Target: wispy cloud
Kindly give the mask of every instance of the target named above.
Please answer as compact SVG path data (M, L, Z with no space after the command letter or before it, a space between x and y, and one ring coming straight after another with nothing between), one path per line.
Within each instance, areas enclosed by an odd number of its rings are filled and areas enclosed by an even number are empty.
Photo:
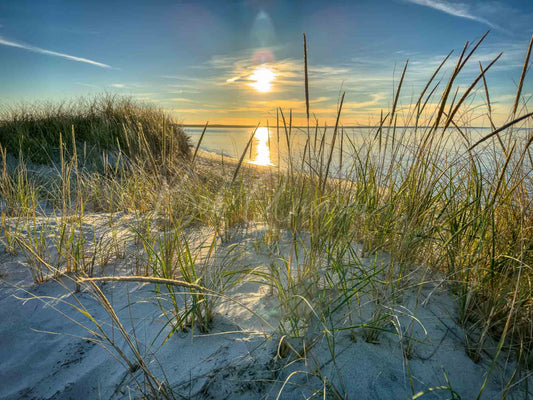
M177 102L194 103L198 103L198 101L186 98L172 98L168 101Z
M260 65L254 60L252 51L241 51L236 53L214 55L202 64L195 66L194 76L184 74L158 76L166 80L161 82L160 99L170 112L191 122L214 119L218 123L251 123L267 119L275 119L277 107L292 111L295 123L305 123L304 72L303 60L295 58L279 58ZM379 117L381 109L388 110L391 105L391 87L397 87L400 74L407 56L410 60L397 110L407 115L415 98L448 53L410 53L400 50L392 56L388 54L359 54L357 58L340 64L310 64L309 69L309 90L311 94L311 110L314 116L329 124L334 123L340 92L347 91L343 109L344 121L350 124L374 124ZM458 86L469 85L479 73L478 60L486 67L504 48L505 54L491 70L487 78L491 87L491 98L501 93L498 77L518 68L518 75L528 42L495 42L487 41L476 53L462 71L456 82ZM271 92L259 93L249 86L254 70L268 66L276 75ZM436 77L435 82L447 80L457 62L458 55L452 55ZM428 111L443 89L444 83L437 88L427 106ZM484 97L476 98L471 104L480 105Z
M89 83L80 82L76 82L77 85L79 85L91 88L100 89L101 87L101 86Z
M443 0L406 0L408 2L435 9L450 15L475 21L485 24L493 28L498 29L503 31L504 29L488 20L484 18L477 15L472 9L471 5L459 2L454 2Z
M59 57L73 61L85 63L89 64L103 68L112 68L110 65L92 60L86 58L78 57L67 54L44 49L35 46L23 44L12 41L6 40L0 37L0 45L8 46L22 49L37 53L53 56Z

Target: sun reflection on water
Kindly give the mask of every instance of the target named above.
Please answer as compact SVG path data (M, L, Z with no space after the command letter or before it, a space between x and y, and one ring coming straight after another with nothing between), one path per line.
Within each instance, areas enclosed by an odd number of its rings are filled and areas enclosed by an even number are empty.
M259 127L256 131L254 138L254 151L255 157L250 163L252 164L265 166L272 165L270 157L269 136L269 132L268 128L264 127Z

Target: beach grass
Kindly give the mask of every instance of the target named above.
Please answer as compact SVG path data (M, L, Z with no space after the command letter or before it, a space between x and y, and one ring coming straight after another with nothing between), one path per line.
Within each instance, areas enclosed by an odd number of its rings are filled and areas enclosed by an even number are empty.
M377 344L384 332L396 334L404 351L406 370L416 341L413 336L419 299L407 310L401 302L407 290L421 290L430 276L437 276L456 299L468 357L477 362L484 357L493 360L489 372L503 353L517 361L515 372L505 384L506 391L533 366L533 171L531 114L521 93L529 62L530 44L510 116L500 128L492 123L490 97L485 75L500 56L488 63L470 85L457 91L456 79L486 38L486 34L457 57L448 82L436 81L439 71L448 64L450 53L428 81L414 106L403 108L400 100L409 63L404 68L389 111L384 111L374 133L361 142L353 142L342 130L343 93L340 100L332 137L316 123L310 128L307 64L307 41L304 35L307 141L301 153L292 148L292 113L280 109L276 129L279 142L286 147L287 158L275 167L258 168L244 162L254 135L254 130L239 160L230 160L225 172L216 160L203 159L196 147L191 161L188 140L182 129L160 110L137 104L130 99L108 96L58 105L46 104L10 110L0 127L3 161L0 191L2 202L2 241L7 252L23 252L35 282L65 277L91 289L131 348L134 359L117 349L105 331L98 331L99 340L109 342L133 374L140 367L147 378L137 386L143 393L171 398L171 392L145 363L130 332L124 329L97 283L108 280L134 280L155 285L153 296L172 329L166 336L192 329L209 332L218 303L229 300L253 313L229 294L239 282L250 281L267 286L280 305L278 359L307 358L319 337L325 338L334 364L336 335L348 331L353 339ZM267 227L258 245L272 256L268 268L253 268L242 264L239 249L219 255L217 249L231 243L239 229L253 224ZM107 238L114 237L114 250L83 227L87 213L131 213L135 220L122 227L128 234L117 234L121 228L110 221ZM488 114L493 131L481 137L467 128L472 112L467 105L474 89L482 87L487 101L481 113ZM133 276L111 277L103 269L110 259L122 257L131 242L136 244L135 251L129 250L136 266ZM342 380L331 379L310 362L308 370L296 372L314 376L324 384L319 395L343 398L346 394ZM28 168L29 163L55 166L45 177ZM201 240L192 240L190 232L207 228L209 233ZM334 170L334 151L342 153L342 169ZM429 389L453 392L453 381L446 386ZM413 398L422 397L411 380ZM280 388L280 395L292 377L291 373ZM199 141L210 133L207 123ZM361 319L362 309L370 309L370 315ZM480 397L487 381L478 383ZM51 215L58 221L52 225L47 220Z

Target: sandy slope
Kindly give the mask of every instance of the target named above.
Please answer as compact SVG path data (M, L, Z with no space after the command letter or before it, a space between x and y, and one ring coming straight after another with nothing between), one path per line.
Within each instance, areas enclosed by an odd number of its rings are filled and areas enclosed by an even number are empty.
M415 392L446 385L446 373L454 391L464 399L476 398L491 362L487 355L477 364L466 356L461 328L456 323L458 317L456 303L437 278L428 275L426 284L403 290L397 301L386 305L394 317L374 344L365 341L364 329L328 331L320 318L312 318L303 338L312 345L303 355L301 339L285 339L305 357L299 360L290 350L285 358L277 356L281 337L278 331L281 316L279 300L267 287L250 278L233 287L228 295L255 311L261 319L233 301L221 301L211 330L207 335L194 331L176 333L162 346L170 328L153 297L153 284L115 282L100 285L131 335L136 337L144 357L153 373L172 387L179 397L244 399L257 398L276 398L299 399L311 396L326 387L329 395L336 393L351 399L408 398ZM126 398L139 395L132 377L108 344L95 344L89 332L66 317L94 329L94 324L70 305L79 301L103 324L109 335L126 354L132 354L99 302L86 290L73 294L74 284L68 279L33 285L23 256L3 254L1 259L0 310L0 399L39 399ZM235 233L231 242L221 245L220 252L229 246L239 246L242 266L267 269L273 259L272 252L260 240L264 232L263 227L252 227ZM483 398L490 399L500 398L514 365L503 356L490 376ZM352 324L368 322L374 310L370 296L362 291L356 313L352 312ZM127 258L111 260L105 274L127 275L133 273L132 260ZM336 327L349 326L347 309L341 308L330 321ZM450 390L436 390L421 398L451 398ZM103 227L106 216L92 215L87 218L89 224ZM281 256L289 251L290 242L285 236L279 249ZM404 357L408 343L406 336L415 338L408 358ZM515 387L516 398L523 398L522 384ZM423 271L415 271L412 281L420 281ZM363 259L363 265L369 266L376 261ZM138 370L134 375L142 382L142 374Z

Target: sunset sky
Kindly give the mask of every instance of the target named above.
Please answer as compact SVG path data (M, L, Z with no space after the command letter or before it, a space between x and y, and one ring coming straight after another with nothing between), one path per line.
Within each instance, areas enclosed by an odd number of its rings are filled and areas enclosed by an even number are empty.
M533 4L532 0L496 1L396 0L370 1L138 1L43 1L3 0L0 5L0 104L7 105L22 101L60 100L107 91L131 96L161 106L183 123L255 124L275 121L276 107L292 108L296 122L302 122L305 111L302 32L308 35L310 75L311 112L323 122L332 123L341 91L346 91L343 120L345 125L374 124L382 108L390 107L393 90L407 58L409 62L401 103L405 110L449 50L455 49L446 69L439 76L446 79L466 40L474 41L491 28L485 43L461 76L463 87L479 72L478 60L485 66L502 50L505 54L487 75L487 79L498 120L505 121L505 109L512 102L529 41L533 32ZM533 93L533 79L530 75L523 90L525 98ZM473 100L472 106L484 103L480 92Z

